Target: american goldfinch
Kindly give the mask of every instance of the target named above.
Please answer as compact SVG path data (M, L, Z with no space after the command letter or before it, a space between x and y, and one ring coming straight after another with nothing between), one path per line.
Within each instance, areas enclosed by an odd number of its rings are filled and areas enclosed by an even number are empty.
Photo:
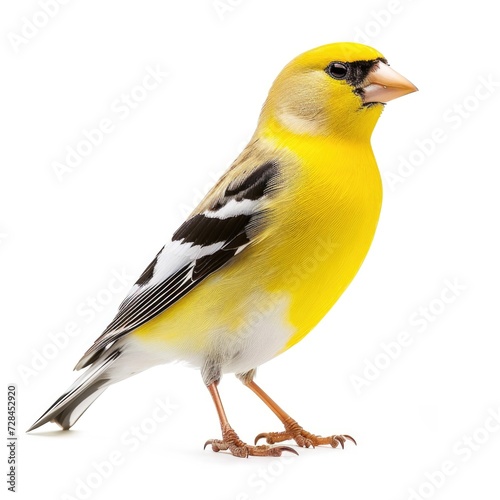
M386 59L376 49L356 43L333 43L305 52L291 61L274 81L249 144L141 275L121 305L114 319L76 365L76 369L88 369L31 427L30 431L50 421L68 430L100 394L112 384L160 363L182 360L199 369L215 404L223 437L207 441L214 451L228 450L235 456L278 456L294 448L272 445L289 439L304 447L326 444L343 447L350 436L341 434L323 437L305 431L254 382L257 367L293 346L314 328L336 302L356 274L370 247L378 221L382 197L381 179L370 143L371 134L386 102L417 90L415 86L388 66ZM254 447L242 441L229 424L217 388L224 373L233 373L273 411L285 426L282 432L258 434ZM259 438L265 438L268 444L256 446Z

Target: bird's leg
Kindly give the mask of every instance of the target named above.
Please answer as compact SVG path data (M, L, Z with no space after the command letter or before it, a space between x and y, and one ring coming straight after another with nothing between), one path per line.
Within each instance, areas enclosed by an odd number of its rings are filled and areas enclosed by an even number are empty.
M282 442L288 440L293 440L301 447L314 447L320 445L330 445L335 448L339 446L344 447L344 443L349 440L356 444L356 442L350 435L335 435L324 437L313 434L305 430L279 406L249 377L243 375L238 378L249 388L268 406L281 421L285 427L285 431L279 432L261 433L255 439L255 445L261 438L265 438L268 444L272 444Z
M218 381L208 384L208 389L212 397L219 417L222 433L222 440L210 439L205 443L205 447L210 444L213 451L217 452L223 450L229 450L234 456L244 458L251 456L281 456L284 451L289 451L296 454L298 453L292 448L281 446L272 447L267 445L255 446L248 445L240 439L229 423L224 410L217 387Z

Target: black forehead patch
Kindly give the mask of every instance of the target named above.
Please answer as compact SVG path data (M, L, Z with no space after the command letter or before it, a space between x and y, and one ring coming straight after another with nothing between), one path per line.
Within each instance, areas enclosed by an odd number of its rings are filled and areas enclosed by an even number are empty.
M372 60L370 61L357 61L349 63L349 69L348 73L346 77L346 81L351 85L356 88L362 85L362 83L366 78L377 62L378 64L378 60Z
M383 58L376 58L378 59L355 61L346 63L349 69L345 78L346 82L355 88L359 88L370 72L373 68L379 61L387 64L387 60Z

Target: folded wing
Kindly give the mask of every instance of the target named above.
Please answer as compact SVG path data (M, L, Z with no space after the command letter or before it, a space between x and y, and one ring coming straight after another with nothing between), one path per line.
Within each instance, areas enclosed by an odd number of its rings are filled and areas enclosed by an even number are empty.
M227 264L255 240L265 225L266 219L265 200L280 188L280 172L278 162L267 162L253 168L246 168L236 174L231 169L207 196L200 206L177 230L168 244L164 246L139 278L129 294L121 304L117 315L78 363L75 369L81 369L93 363L103 355L117 340L163 312L186 295L206 278Z

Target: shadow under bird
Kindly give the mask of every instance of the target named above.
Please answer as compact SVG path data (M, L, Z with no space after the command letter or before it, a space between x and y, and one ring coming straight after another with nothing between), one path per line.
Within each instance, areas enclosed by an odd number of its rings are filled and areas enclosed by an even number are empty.
M30 431L52 421L69 430L92 403L111 385L158 364L182 360L199 369L214 402L222 430L222 438L206 441L214 451L228 450L235 456L280 456L284 451L297 452L291 447L274 444L292 440L299 446L331 445L344 447L345 440L356 441L344 433L323 437L306 431L254 382L257 367L293 346L314 328L336 302L357 273L371 245L379 217L382 198L381 179L369 140L386 102L417 90L415 86L389 66L383 55L371 47L354 43L333 43L305 52L290 62L274 81L249 144L141 275L120 306L115 318L75 366L86 371L31 427ZM233 373L272 410L284 426L283 431L259 434L253 446L242 441L228 422L217 388L224 373ZM268 443L256 445L261 437ZM304 272L294 273L298 265Z

